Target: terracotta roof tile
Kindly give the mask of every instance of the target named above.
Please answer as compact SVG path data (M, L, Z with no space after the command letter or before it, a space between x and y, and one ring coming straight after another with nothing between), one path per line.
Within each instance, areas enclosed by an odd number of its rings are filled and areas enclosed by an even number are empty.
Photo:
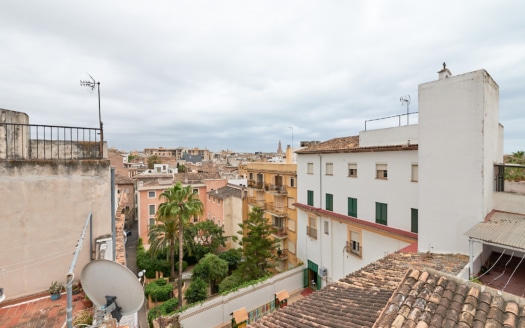
M372 147L359 147L359 136L349 136L347 137L341 137L328 140L320 143L314 144L306 148L295 151L296 153L301 154L330 153L337 152L360 152L383 151L408 150L418 150L418 144L404 145L378 146Z

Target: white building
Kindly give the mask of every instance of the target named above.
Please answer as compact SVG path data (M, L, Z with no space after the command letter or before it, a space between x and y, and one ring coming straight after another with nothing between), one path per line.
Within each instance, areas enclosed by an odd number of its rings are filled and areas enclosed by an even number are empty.
M409 245L420 252L456 253L469 254L469 239L464 234L494 210L505 210L503 201L498 203L495 191L495 164L503 162L503 128L498 122L499 87L484 69L453 77L445 67L439 74L439 80L419 85L419 113L418 124L360 132L358 136L338 138L310 146L297 152L298 176L298 258L306 259L305 282L319 286L336 280L382 257L387 253L397 251ZM475 244L472 249L473 259L481 253L482 245Z

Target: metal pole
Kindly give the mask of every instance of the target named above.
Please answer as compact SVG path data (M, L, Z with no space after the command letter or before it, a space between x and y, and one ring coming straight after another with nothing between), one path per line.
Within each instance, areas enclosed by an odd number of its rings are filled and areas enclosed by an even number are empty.
M101 120L101 114L100 95L100 82L97 82L98 99L99 115L100 133L100 157L103 158L103 145L104 141L103 132L103 124Z
M111 166L111 219L112 237L113 235L112 241L113 253L112 255L113 261L116 261L116 215L115 210L116 212L115 205L115 168Z
M67 282L66 287L67 296L66 319L67 327L72 328L72 285L74 277L74 268L75 268L78 256L82 248L82 246L86 232L88 223L91 223L92 214L91 211L88 215L85 223L79 240L76 246L73 259L70 266L66 279Z

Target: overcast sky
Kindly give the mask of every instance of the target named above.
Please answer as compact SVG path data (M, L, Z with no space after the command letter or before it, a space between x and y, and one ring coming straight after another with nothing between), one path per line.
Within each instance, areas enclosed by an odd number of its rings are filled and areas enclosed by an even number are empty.
M500 86L500 122L505 126L505 153L525 149L525 1L494 1L268 1L163 1L1 0L0 7L0 107L27 113L32 124L98 127L97 93L79 85L79 80L89 79L88 73L100 82L102 117L105 138L109 146L125 150L143 149L147 147L198 147L218 151L224 149L239 151L276 151L280 139L284 147L294 141L296 148L301 140L326 140L336 137L355 135L364 128L364 120L405 113L399 97L411 95L410 111L418 111L417 92L418 84L435 80L444 60L454 75L485 68Z

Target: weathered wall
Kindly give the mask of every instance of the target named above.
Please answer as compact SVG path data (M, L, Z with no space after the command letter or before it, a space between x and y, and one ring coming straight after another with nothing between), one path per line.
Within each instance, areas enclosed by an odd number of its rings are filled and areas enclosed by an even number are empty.
M13 158L26 158L29 151L29 130L26 126L9 125L0 125L0 159ZM0 108L0 123L25 124L29 124L29 116L25 113L13 111Z
M85 161L0 161L0 193L1 197L0 212L1 227L0 232L0 284L9 299L45 291L53 280L65 282L74 250L89 212L93 212L93 239L101 235L111 233L111 185L109 160L87 160ZM76 266L75 275L78 280L82 268L89 259L89 228Z

